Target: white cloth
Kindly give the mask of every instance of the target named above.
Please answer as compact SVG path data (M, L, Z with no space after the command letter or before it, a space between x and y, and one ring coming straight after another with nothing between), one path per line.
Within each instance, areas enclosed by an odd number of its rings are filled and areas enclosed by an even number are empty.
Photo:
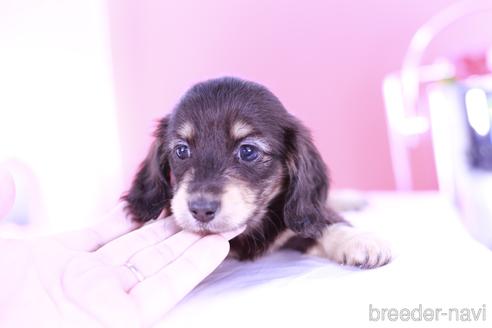
M492 252L473 240L464 229L455 210L445 199L434 193L402 194L389 194L371 194L369 198L370 206L363 211L350 213L345 215L354 225L374 232L391 242L395 255L394 260L386 266L371 270L362 270L338 265L327 260L288 251L277 252L253 262L226 261L171 312L158 326L167 327L342 327L368 327L381 325L385 327L492 327ZM407 322L402 320L373 322L377 314L374 309L370 318L370 306L378 310L380 316L382 308L394 308L399 312L403 309L414 310L414 318L418 320L418 308L442 309L445 313L455 308L459 311L485 310L485 322L481 315L478 321L466 322L456 321L454 311L451 318L441 315L438 320L426 321L421 316L418 322Z

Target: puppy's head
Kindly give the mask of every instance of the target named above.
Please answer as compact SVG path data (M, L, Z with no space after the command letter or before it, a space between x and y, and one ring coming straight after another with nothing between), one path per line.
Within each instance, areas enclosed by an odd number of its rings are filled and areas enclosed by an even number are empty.
M273 199L281 200L281 213L274 214L283 224L300 233L311 237L320 234L314 223L323 220L328 184L325 167L307 132L295 118L288 114L277 98L263 86L234 78L222 78L199 83L188 91L171 114L160 121L155 136L155 140L146 159L142 164L130 190L124 197L128 204L127 208L134 220L141 221L156 219L165 208L171 210L178 225L187 230L199 232L225 232L245 225L252 228L260 224L265 218Z

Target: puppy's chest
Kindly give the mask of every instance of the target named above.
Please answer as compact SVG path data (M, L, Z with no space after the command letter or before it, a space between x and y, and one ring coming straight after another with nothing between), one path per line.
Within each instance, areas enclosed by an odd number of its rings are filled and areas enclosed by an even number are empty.
M242 261L247 260L253 260L265 254L271 247L274 243L275 239L275 236L269 236L269 238L264 238L267 237L256 232L253 233L243 234L235 238L230 241L230 248L229 257L237 259Z
M289 229L286 229L269 234L261 233L259 232L241 235L230 241L231 246L230 251L228 256L242 261L247 260L252 260L280 249L287 249L299 251L304 253L317 243L315 239L301 237L297 235Z

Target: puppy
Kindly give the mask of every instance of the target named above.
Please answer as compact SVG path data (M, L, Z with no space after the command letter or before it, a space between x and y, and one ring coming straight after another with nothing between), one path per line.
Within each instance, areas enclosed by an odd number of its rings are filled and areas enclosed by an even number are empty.
M252 82L226 77L196 84L184 95L171 114L160 120L150 152L141 165L129 191L123 197L127 204L126 209L133 220L144 222L158 218L164 210L183 229L205 234L226 232L245 226L245 231L231 241L231 256L241 260L250 260L279 248L291 248L325 257L340 263L367 268L377 267L389 262L391 253L387 245L375 237L358 231L327 205L329 182L326 167L307 130L297 119L288 113L276 96L263 86Z

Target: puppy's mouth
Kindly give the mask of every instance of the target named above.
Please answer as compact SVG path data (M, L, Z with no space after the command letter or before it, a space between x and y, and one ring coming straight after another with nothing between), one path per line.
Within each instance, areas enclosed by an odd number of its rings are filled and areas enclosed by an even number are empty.
M175 216L175 221L178 226L184 230L204 235L213 234L221 234L225 235L230 234L234 234L238 232L240 233L247 229L247 223L236 227L217 227L213 224L209 223L195 223L183 225L183 221L186 221L181 218L176 218Z
M212 195L205 193L193 193L191 194L187 192L187 183L183 182L181 186L177 189L171 203L172 210L176 224L185 230L203 234L218 233L222 234L231 232L246 227L256 210L255 202L256 198L254 193L239 183L229 183L225 185L223 191L220 196Z
M173 212L174 220L177 225L184 230L201 234L220 234L231 233L237 230L244 229L248 226L249 217L245 217L239 220L218 213L214 218L209 221L205 222L197 219L195 215L190 211L184 211L182 212L178 210L178 212Z

